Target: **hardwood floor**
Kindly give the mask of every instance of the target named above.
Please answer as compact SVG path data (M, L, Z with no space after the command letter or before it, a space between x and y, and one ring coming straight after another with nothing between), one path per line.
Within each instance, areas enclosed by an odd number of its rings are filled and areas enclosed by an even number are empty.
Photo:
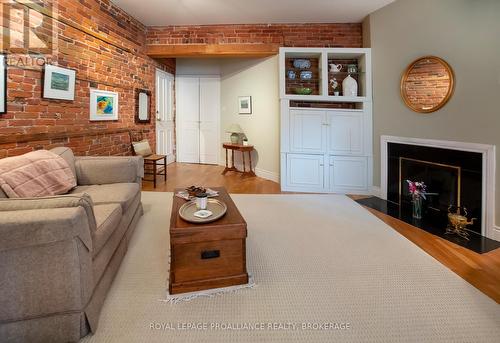
M167 166L167 182L165 183L159 176L157 180L158 184L155 190L152 182L143 182L143 191L156 191L171 192L176 188L185 188L193 185L211 187L225 187L229 193L266 194L280 194L280 184L257 177L243 177L240 173L230 172L223 176L221 174L224 169L222 166L174 163Z
M437 260L485 294L500 304L500 248L485 254L478 254L392 217L372 209L365 208ZM160 178L156 190L151 182L143 182L143 191L166 191L170 192L177 188L187 187L192 185L215 186L225 187L231 193L268 194L281 194L280 187L277 183L256 177L243 177L238 173L229 173L224 176L221 174L224 168L219 166L174 163L168 166L168 178L166 184ZM351 198L359 198L357 195Z

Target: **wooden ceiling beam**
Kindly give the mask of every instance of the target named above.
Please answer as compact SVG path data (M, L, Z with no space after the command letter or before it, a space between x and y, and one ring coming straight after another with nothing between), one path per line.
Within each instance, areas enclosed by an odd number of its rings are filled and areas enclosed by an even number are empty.
M265 57L275 55L279 53L279 44L185 44L173 45L159 44L157 45L148 45L146 49L147 55L155 59L164 58L200 57L254 57L252 58Z

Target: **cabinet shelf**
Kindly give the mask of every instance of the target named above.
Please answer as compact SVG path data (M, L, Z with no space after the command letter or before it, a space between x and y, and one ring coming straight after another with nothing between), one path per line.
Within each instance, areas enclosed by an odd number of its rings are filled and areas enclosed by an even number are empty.
M289 94L285 94L284 99L294 100L313 101L318 101L341 102L368 102L370 98L363 96L352 97L346 96L336 96L314 95L307 95Z

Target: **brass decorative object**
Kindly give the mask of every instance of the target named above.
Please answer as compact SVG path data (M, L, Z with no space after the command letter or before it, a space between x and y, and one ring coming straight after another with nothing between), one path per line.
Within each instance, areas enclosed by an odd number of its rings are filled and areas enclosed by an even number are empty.
M476 219L475 217L470 220L467 219L467 211L465 207L456 206L456 212L452 212L452 208L455 206L450 205L448 209L448 225L446 229L446 234L456 234L464 239L469 240L469 234L467 231L467 226L472 225Z
M454 74L447 62L440 58L435 56L425 56L416 60L409 65L402 76L400 87L401 91L401 95L406 105L412 110L419 113L430 113L438 110L446 104L452 95L454 88Z

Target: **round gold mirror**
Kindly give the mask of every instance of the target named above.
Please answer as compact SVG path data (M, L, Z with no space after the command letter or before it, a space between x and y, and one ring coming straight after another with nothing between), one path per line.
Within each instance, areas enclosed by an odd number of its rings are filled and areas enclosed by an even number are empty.
M401 80L401 94L404 101L409 108L416 112L423 113L428 113L436 111L442 107L447 103L453 92L454 86L454 77L452 69L443 59L433 56L426 56L416 60L408 66Z

